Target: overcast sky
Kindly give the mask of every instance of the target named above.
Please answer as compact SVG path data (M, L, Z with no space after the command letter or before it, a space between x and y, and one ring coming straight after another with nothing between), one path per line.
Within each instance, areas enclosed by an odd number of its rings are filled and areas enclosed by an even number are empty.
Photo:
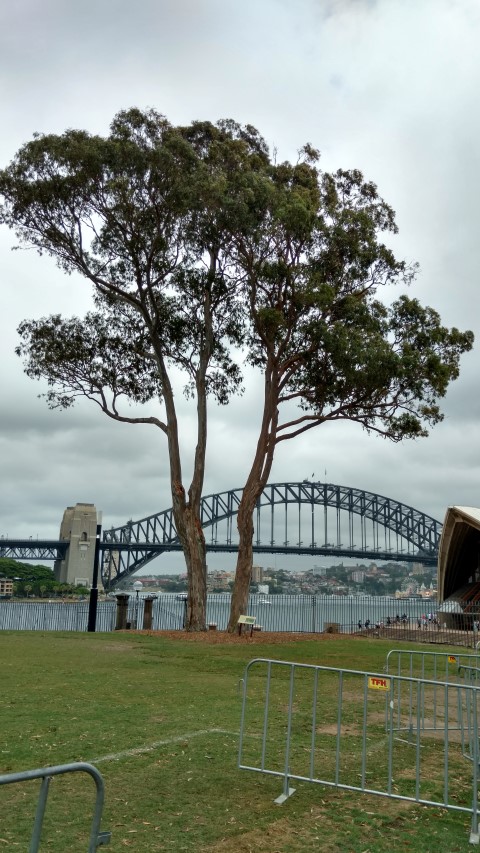
M445 419L427 438L397 446L367 435L356 425L326 425L278 448L270 482L297 481L311 475L328 482L365 489L397 499L442 520L448 504L480 505L480 396L478 386L480 359L480 291L478 285L479 238L480 112L477 105L480 88L480 5L477 0L217 0L84 0L79 4L57 0L18 0L0 5L1 166L5 166L35 131L60 133L72 126L105 135L116 111L132 106L157 108L173 123L229 117L256 126L282 159L293 158L307 140L321 151L323 169L360 168L397 212L400 232L393 243L397 256L420 263L420 274L411 294L438 309L445 324L475 331L477 344L462 360L461 375L444 400ZM41 386L25 377L14 351L19 321L52 313L83 314L90 304L89 286L78 278L64 276L49 259L27 250L11 252L15 236L5 228L0 229L0 466L0 535L57 538L64 507L82 501L95 503L108 527L151 514L170 505L166 444L158 429L112 423L88 402L66 412L50 412L38 395ZM242 486L248 469L259 423L255 377L244 395L222 409L211 408L205 494ZM192 418L188 405L181 403L181 429L187 480L191 458ZM169 557L161 569L178 564L179 557Z

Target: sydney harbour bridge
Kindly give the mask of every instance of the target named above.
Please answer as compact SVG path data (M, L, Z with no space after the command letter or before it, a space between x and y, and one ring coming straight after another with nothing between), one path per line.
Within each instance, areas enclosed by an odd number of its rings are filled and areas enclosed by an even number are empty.
M319 482L305 481L268 484L257 502L254 521L254 553L258 559L263 554L305 555L353 558L359 562L366 560L401 562L420 562L426 565L436 565L442 524L419 510L390 498L359 489ZM164 552L181 550L175 527L173 512L170 508L139 520L100 532L97 544L98 557L103 585L107 589L114 587ZM201 522L208 552L235 552L238 544L236 518L242 493L240 488L202 497ZM69 541L0 538L0 556L18 559L63 560L69 548Z

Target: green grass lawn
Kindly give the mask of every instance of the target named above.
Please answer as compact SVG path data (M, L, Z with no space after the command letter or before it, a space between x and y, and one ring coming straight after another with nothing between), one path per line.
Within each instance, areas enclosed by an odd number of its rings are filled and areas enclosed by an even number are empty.
M381 672L391 642L348 638L308 639L269 645L258 637L238 644L210 644L143 634L95 634L0 632L2 646L0 772L6 773L75 761L88 761L99 767L107 788L102 828L112 830L111 851L218 851L285 853L292 851L327 851L331 853L382 853L386 850L449 853L468 849L470 818L464 814L299 782L294 796L280 807L273 802L282 789L282 780L236 769L241 697L239 683L248 660L262 657ZM85 851L94 797L93 780L82 774L52 780L42 849L59 853ZM39 783L0 786L0 850L27 850ZM472 766L464 758L457 767L467 786ZM330 713L336 697L324 697ZM434 785L435 752L431 772Z

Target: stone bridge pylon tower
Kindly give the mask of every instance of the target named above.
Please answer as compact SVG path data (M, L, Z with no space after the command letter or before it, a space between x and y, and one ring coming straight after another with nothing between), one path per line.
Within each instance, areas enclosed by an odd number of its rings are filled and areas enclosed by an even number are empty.
M78 503L74 506L67 507L64 513L60 528L60 534L59 539L70 543L64 559L55 561L54 570L55 579L61 583L76 585L92 586L95 551L97 520L99 515L94 504L90 503Z

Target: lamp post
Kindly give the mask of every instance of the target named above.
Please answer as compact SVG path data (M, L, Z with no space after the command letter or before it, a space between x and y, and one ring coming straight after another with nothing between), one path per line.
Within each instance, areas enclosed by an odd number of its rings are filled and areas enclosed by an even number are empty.
M87 631L90 632L95 632L96 628L97 607L98 599L98 578L100 551L100 543L102 527L101 522L102 517L99 511L97 518L96 534L94 560L92 583L89 600L88 622Z
M134 581L133 588L136 593L135 614L135 629L138 629L138 616L139 598L139 594L143 587L143 583L139 581Z

